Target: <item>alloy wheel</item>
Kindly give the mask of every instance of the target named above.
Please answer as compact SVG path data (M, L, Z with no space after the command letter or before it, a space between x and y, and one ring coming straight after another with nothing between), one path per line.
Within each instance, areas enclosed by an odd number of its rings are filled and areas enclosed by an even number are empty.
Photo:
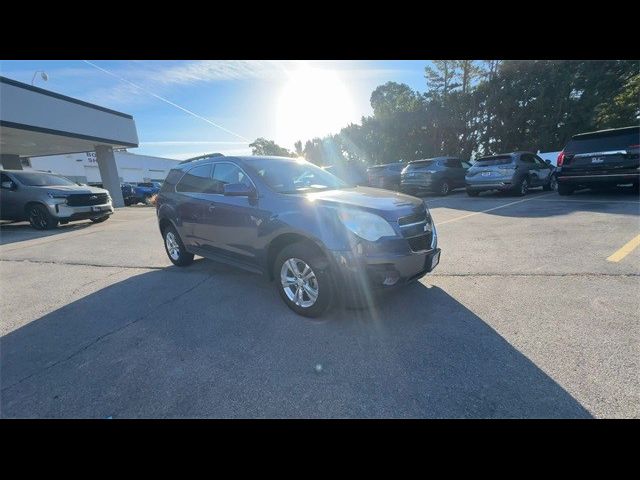
M303 308L308 308L314 305L318 297L319 291L318 282L315 274L309 265L305 262L297 258L290 258L282 264L280 275L282 287L288 299L296 305Z
M180 248L177 240L174 233L170 230L166 235L165 239L167 251L168 251L169 255L173 260L178 261L180 256Z

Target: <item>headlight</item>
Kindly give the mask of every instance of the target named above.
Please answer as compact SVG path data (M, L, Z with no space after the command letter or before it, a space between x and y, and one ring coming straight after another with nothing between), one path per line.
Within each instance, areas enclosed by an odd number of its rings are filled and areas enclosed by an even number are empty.
M61 194L48 192L47 195L50 199L52 199L60 201L62 203L66 202L68 195L66 194Z
M352 232L356 235L368 241L375 241L382 237L389 236L395 236L396 234L390 224L380 216L368 212L353 210L340 210L338 215L342 223Z

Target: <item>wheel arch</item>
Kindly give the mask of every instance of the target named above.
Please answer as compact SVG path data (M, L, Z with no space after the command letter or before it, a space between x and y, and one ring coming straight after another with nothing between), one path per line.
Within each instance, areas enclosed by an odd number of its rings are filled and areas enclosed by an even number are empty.
M317 240L299 233L291 232L287 232L279 235L270 242L267 250L265 272L270 281L274 279L274 264L279 253L283 249L288 246L295 243L306 243L329 261L327 253L323 247L319 244Z

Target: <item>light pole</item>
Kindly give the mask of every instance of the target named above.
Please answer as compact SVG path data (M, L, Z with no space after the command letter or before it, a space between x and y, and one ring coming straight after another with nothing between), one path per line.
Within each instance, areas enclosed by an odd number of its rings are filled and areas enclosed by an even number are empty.
M36 71L33 76L31 84L33 87L36 77L36 76L39 72L41 75L40 75L43 81L48 81L48 75L43 71Z

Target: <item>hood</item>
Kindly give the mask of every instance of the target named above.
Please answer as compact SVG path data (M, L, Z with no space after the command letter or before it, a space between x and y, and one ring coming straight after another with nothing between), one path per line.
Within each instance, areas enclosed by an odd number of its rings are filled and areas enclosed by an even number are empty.
M37 187L52 193L71 194L89 194L104 193L108 193L108 191L104 189L96 187L88 186L79 186L81 185L73 186L68 186L39 186Z
M419 198L388 190L366 187L354 187L342 189L324 191L313 193L308 193L303 195L307 200L336 208L357 208L375 213L391 221L395 221L400 217L415 213L425 208L423 201Z

